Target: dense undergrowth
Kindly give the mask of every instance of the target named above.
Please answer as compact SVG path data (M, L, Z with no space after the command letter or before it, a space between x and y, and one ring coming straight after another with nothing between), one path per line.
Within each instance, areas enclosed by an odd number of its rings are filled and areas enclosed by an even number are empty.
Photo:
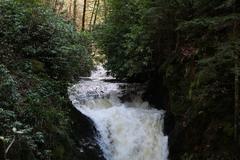
M234 141L234 76L239 71L239 67L240 39L240 5L239 1L229 0L154 0L150 1L146 0L112 0L108 2L109 8L109 13L105 23L99 26L94 30L98 45L106 56L107 60L106 66L111 72L114 75L120 79L125 79L137 81L149 81L149 85L151 89L150 93L155 93L155 99L160 99L164 95L166 109L174 113L176 121L176 126L174 131L170 136L170 158L174 159L207 160L228 160L239 159L239 147ZM159 106L159 102L154 104Z
M0 3L0 158L8 158L12 160L24 160L73 159L72 150L73 141L69 135L71 131L71 120L69 116L70 106L67 94L67 88L70 83L79 76L87 76L92 67L92 63L88 46L89 40L85 34L77 32L74 26L69 22L58 16L49 8L35 1L13 0L1 0ZM3 152L11 143L14 142L5 156Z

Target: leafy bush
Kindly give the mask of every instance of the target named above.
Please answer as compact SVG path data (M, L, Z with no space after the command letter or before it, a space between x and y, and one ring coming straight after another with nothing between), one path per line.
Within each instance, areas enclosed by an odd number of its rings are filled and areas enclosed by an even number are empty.
M89 51L86 47L89 43L85 35L77 32L71 23L56 15L49 9L47 9L39 4L24 3L11 0L9 1L1 1L0 6L0 15L1 23L0 21L1 28L0 33L1 49L1 60L6 63L22 58L32 59L39 64L42 63L42 66L51 77L58 79L70 79L75 78L80 74L84 75L88 74L91 67L91 61Z
M0 2L0 100L0 136L4 141L4 150L14 140L16 140L6 156L10 159L21 160L29 160L36 159L41 160L58 159L59 155L54 151L58 145L62 145L65 152L59 159L73 159L73 141L69 135L71 130L69 112L71 106L68 99L67 90L68 84L80 76L85 76L89 74L92 67L89 44L90 42L87 34L78 32L72 24L54 13L53 11L36 0L4 0Z
M13 78L9 72L4 65L0 65L0 100L1 98L0 106L8 107L12 104L14 104L18 98L18 96L19 96L17 91L16 84Z
M119 78L132 78L136 79L136 77L140 78L145 73L149 71L150 67L152 52L150 48L151 47L147 47L151 41L150 36L144 33L144 26L142 26L143 21L141 15L143 12L141 9L146 2L131 0L133 1L110 1L109 4L111 12L108 17L106 21L102 26L98 26L95 31L94 34L98 44L102 50L103 54L106 54L107 61L106 65L107 69L111 70L114 75Z

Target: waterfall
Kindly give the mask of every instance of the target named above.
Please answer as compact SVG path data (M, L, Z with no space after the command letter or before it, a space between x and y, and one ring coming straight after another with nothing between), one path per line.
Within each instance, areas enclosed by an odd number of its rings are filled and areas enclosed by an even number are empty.
M150 107L148 102L144 102L139 94L129 95L132 99L130 101L122 102L119 97L123 94L124 89L120 88L129 88L130 84L118 83L111 83L105 80L113 79L113 77L107 76L105 71L102 66L98 66L96 71L93 71L91 77L82 79L79 83L69 88L69 97L75 107L81 112L92 119L99 134L96 138L104 154L106 160L168 160L168 137L163 135L163 130L164 112Z

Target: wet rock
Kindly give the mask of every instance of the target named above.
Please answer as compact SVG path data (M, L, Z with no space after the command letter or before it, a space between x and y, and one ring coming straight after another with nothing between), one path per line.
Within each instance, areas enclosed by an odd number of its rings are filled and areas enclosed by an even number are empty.
M72 133L76 144L76 148L75 153L77 158L83 160L105 160L105 159L99 145L98 145L96 140L95 138L98 134L96 129L91 119L90 119L77 110L76 108L72 107L71 115L73 123L72 126L73 130Z
M163 131L164 135L168 135L171 134L171 133L173 130L175 126L175 118L174 114L170 112L166 112L164 116L164 129Z
M160 109L169 110L170 112L169 97L169 93L168 89L164 84L162 76L158 75L155 75L150 81L149 79L148 85L146 91L143 96L143 99L147 101L153 106L155 106L155 108Z
M0 159L3 160L4 160L4 153L3 142L0 138Z

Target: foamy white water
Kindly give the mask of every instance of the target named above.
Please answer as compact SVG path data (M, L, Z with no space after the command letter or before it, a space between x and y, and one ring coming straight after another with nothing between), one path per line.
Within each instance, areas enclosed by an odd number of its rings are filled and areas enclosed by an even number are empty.
M100 66L98 66L96 71L93 71L90 80L83 80L69 89L69 96L74 106L81 112L93 120L97 129L100 135L96 138L104 154L105 160L168 160L168 137L163 135L163 125L164 111L160 111L156 109L151 108L147 102L143 102L139 96L134 95L131 102L121 102L119 98L121 95L121 91L120 86L125 84L103 82L102 79L112 79L112 77L106 76L106 71Z

